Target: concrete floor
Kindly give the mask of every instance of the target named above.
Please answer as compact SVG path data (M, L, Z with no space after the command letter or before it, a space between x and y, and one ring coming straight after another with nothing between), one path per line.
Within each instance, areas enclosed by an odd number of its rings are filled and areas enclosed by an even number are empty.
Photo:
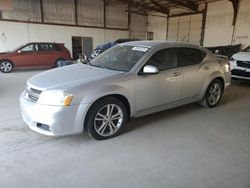
M234 81L230 89L226 91L218 107L211 109L200 107L197 103L132 120L128 125L123 134L113 139L102 141L97 141L91 138L85 133L81 135L55 138L41 135L30 130L22 121L19 109L19 95L24 88L27 78L44 70L23 71L19 70L9 74L0 74L0 187L5 188L19 187L23 188L46 187L86 187L129 187L144 188L148 187L191 188L250 188L250 82Z

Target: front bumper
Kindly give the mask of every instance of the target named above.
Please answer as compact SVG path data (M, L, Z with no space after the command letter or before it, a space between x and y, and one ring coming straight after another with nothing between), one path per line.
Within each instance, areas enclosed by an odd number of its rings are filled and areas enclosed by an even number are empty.
M231 77L233 78L246 79L250 80L250 68L238 66L236 62L237 61L232 61L230 62L231 66Z
M25 92L23 92L20 97L20 104L22 115L24 121L29 127L31 129L39 133L50 136L58 136L67 135L78 134L83 132L83 126L85 114L86 109L88 108L88 104L84 104L67 106L58 106L42 105L35 102L31 101L25 97Z

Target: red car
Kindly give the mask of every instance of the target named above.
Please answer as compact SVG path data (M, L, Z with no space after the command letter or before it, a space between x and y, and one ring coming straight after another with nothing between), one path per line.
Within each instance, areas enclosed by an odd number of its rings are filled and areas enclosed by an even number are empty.
M14 69L12 68L33 67L31 68L40 67L56 67L58 66L58 62L62 60L71 60L70 52L64 46L64 44L60 43L29 43L27 44L22 46L11 52L0 53L0 70L5 73L9 73Z

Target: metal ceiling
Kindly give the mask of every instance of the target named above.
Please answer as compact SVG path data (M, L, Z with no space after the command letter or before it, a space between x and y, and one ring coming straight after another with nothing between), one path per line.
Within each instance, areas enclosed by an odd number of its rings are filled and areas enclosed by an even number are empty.
M116 0L120 2L127 3L129 6L129 10L132 12L140 14L149 15L153 13L158 13L172 15L178 14L178 15L191 13L189 14L191 14L199 12L203 10L206 3L216 2L217 1L222 1L220 0ZM228 0L231 1L235 1L233 0Z

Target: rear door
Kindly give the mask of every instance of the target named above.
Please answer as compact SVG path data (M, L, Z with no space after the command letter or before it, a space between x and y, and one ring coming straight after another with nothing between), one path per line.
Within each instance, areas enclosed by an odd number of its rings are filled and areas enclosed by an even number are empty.
M204 62L204 59L206 55L205 52L202 51L198 49L185 47L183 47L177 49L178 57L178 63L181 68L182 66L183 74L183 94L182 99L186 99L198 96L199 95L206 80L211 73L212 69L212 68L209 64L209 63Z
M56 52L54 45L49 43L39 43L38 46L38 50L37 55L39 56L39 60L40 66L53 66L55 64Z

